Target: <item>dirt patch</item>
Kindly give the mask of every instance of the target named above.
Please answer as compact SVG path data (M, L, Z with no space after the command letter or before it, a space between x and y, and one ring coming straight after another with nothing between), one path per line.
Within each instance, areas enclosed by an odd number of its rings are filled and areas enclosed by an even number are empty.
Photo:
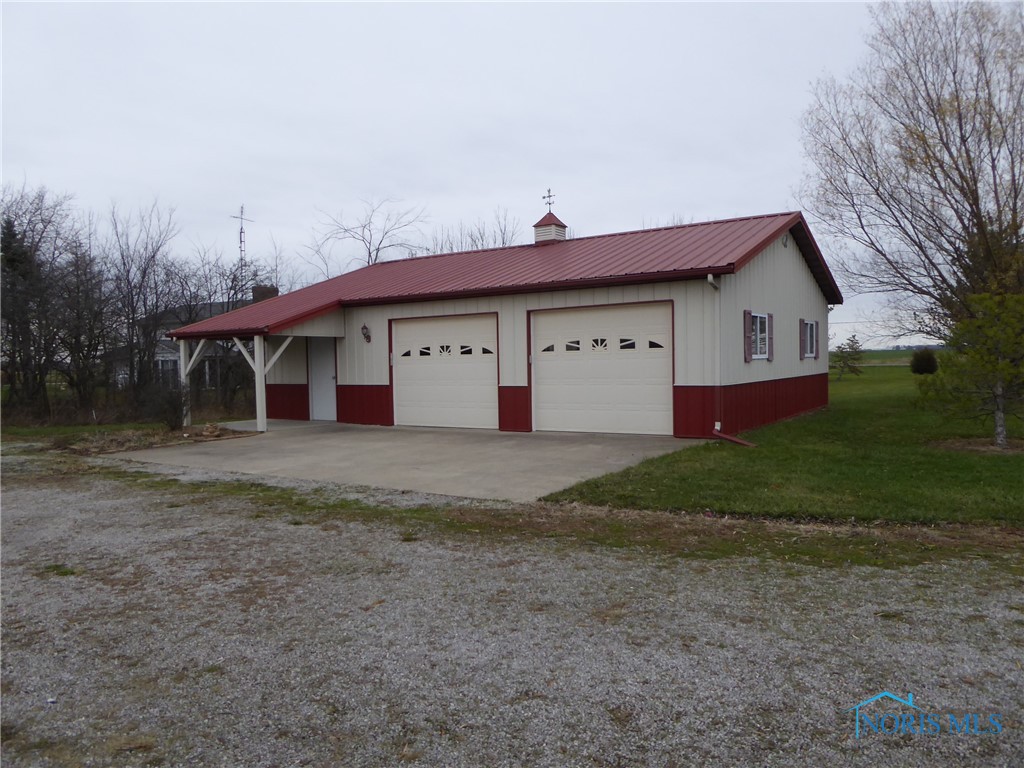
M1006 441L1010 444L1004 450L994 444L991 437L963 437L953 440L938 440L930 444L944 451L960 451L975 454L987 454L1007 456L1018 454L1024 454L1024 439L1012 437Z
M998 454L1007 455L1024 453L1024 439L1014 438L1008 438L1008 447L1004 449L995 446L991 438L962 438L957 439L938 441L931 444L935 447L946 450L990 454Z
M164 446L196 442L205 442L251 436L257 433L237 431L214 424L185 427L179 430L158 431L150 430L127 430L97 431L89 434L57 435L34 444L44 449L55 450L78 456L94 456Z

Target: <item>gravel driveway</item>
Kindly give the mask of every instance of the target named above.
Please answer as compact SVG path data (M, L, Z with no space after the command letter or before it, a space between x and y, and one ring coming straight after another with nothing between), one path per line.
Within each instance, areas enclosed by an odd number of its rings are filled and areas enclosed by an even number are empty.
M861 567L838 571L751 560L680 560L636 550L603 549L567 542L433 532L410 537L399 526L338 519L315 525L292 525L288 515L258 514L244 498L195 496L172 488L145 491L114 479L90 476L39 476L28 466L5 464L3 503L3 756L5 766L178 766L544 766L1023 765L1024 601L1020 571L968 561L891 571ZM1000 734L853 735L853 714L844 710L881 690L906 695L929 712L1002 714Z

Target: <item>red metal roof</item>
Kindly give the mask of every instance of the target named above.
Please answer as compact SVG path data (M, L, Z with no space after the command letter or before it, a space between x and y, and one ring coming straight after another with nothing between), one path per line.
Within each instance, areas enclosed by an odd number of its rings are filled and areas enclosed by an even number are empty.
M534 228L553 224L565 228L567 227L553 212L549 211L545 216L534 225Z
M800 212L775 214L580 238L542 245L525 245L423 257L379 263L173 331L170 335L179 338L220 338L279 332L297 323L345 305L361 305L493 295L633 283L700 278L710 274L733 274L784 232L790 232L829 303L842 304L842 295Z

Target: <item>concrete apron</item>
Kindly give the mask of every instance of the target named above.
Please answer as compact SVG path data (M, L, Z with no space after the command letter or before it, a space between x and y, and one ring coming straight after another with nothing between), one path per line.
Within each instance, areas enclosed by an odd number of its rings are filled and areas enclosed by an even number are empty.
M656 436L555 433L512 433L487 430L342 425L332 422L271 423L269 432L251 437L125 452L118 456L136 461L209 470L320 481L475 498L530 501L583 480L627 468L649 457L665 454L703 442Z

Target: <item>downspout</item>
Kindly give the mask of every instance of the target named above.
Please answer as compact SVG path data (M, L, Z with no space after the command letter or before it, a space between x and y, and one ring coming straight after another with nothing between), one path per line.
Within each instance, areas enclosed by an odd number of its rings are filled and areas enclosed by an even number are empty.
M722 310L721 287L712 274L708 274L707 280L715 292L715 300L716 304L715 343L717 353L715 357L714 388L714 412L716 420L712 432L713 437L746 447L756 447L755 444L722 432L722 371L723 359L722 336Z
M734 436L723 433L716 427L712 433L714 437L745 447L756 447L756 444L750 442Z

